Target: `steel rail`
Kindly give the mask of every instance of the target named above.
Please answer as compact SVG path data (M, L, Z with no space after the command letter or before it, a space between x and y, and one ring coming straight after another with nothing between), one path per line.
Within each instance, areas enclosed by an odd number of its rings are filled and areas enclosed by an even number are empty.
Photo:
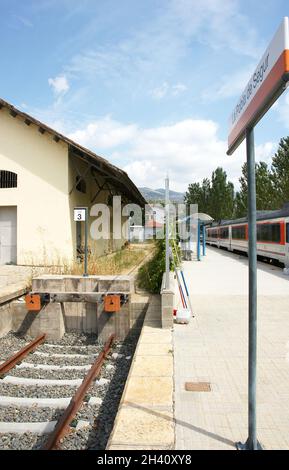
M51 434L48 439L43 448L45 450L55 450L59 449L59 442L64 436L70 432L70 424L73 419L80 408L82 404L87 391L90 387L91 383L99 374L103 363L110 350L115 337L115 335L111 335L107 342L106 342L102 351L99 355L72 398L68 406L60 418Z
M47 334L42 334L30 343L24 347L0 365L0 376L4 374L10 370L18 363L25 358L28 354L36 349L39 345L45 341L46 335Z

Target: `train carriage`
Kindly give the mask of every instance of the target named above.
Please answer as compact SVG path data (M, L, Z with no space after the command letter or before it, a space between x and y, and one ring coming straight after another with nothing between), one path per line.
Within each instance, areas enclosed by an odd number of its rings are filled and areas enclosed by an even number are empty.
M289 203L286 203L281 210L273 211L257 211L257 254L261 257L271 260L276 260L288 267L289 267ZM248 222L246 218L234 220L227 220L216 223L206 229L207 235L207 243L211 245L228 249L229 251L248 252Z

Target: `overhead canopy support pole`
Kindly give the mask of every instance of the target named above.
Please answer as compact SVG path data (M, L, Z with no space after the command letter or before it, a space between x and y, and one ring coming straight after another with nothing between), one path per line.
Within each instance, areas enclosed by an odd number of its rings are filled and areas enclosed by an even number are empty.
M197 232L197 260L199 261L201 260L200 245L200 222L198 219Z
M205 224L203 224L202 227L202 248L203 256L206 256L206 233Z

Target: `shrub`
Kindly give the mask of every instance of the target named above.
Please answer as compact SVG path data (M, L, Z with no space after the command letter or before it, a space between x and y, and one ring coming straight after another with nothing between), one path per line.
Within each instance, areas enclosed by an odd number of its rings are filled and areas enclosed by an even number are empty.
M154 255L148 262L141 266L138 272L137 283L139 287L148 291L152 293L160 293L161 286L162 282L163 273L165 272L165 240L158 240L156 243L156 250Z

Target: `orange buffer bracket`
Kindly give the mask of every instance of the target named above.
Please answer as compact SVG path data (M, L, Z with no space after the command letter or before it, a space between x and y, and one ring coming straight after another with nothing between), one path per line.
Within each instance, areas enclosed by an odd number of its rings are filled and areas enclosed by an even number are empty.
M25 297L26 307L28 311L40 311L42 306L41 297L39 294L27 294Z
M121 308L121 299L120 295L105 295L104 300L104 311L107 312L119 312Z

